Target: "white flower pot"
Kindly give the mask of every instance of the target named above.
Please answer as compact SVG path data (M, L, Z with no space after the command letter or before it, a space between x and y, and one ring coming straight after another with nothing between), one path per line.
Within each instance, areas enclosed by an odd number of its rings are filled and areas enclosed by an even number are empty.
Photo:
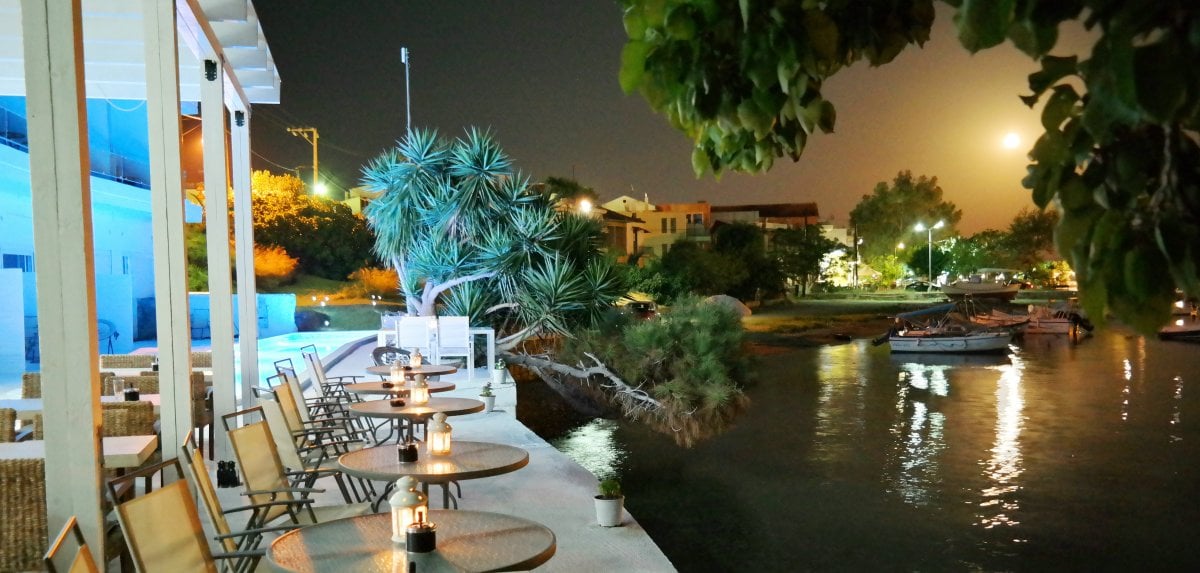
M489 414L494 408L496 396L480 396L480 398L484 403L485 407L484 412Z
M506 378L507 373L507 369L495 369L495 368L491 370L491 377L493 386L498 386L504 383Z
M598 524L603 527L610 527L621 526L623 519L623 496L615 499L606 499L599 496L595 496L595 502L596 516Z

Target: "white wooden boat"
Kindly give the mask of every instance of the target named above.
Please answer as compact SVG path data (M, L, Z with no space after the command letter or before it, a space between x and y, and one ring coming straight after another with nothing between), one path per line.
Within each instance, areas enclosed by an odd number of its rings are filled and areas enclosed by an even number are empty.
M1008 332L978 331L946 332L940 328L903 330L888 335L892 353L1000 353L1008 350L1012 335Z
M960 280L942 286L941 291L952 299L960 299L968 297L977 298L994 298L1009 301L1016 297L1021 286L1014 284L1010 285L992 281L984 281Z
M1158 335L1161 340L1176 340L1200 342L1200 318L1194 315L1184 317L1175 316L1173 321L1159 330Z

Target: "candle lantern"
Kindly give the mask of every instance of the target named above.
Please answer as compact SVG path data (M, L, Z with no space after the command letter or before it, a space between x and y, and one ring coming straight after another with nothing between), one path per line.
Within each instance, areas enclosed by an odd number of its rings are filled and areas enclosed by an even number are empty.
M407 441L399 445L399 463L413 463L418 461L418 448L416 443L411 441Z
M421 374L417 374L409 387L409 401L412 405L417 406L425 405L429 402L430 396L429 388L426 382L425 376Z
M398 362L393 362L390 367L389 380L392 384L400 383L403 379L403 372L401 366Z
M451 451L451 439L452 427L446 421L446 413L439 412L433 415L432 422L428 425L427 432L427 437L428 453L432 455L448 455Z
M417 368L421 367L423 363L423 358L421 354L418 349L414 348L414 350L410 358L409 363L412 367Z
M409 526L419 521L426 521L428 513L428 507L425 495L418 491L418 481L410 476L404 476L395 481L395 491L389 499L391 511L392 541L396 543L406 542L406 536Z

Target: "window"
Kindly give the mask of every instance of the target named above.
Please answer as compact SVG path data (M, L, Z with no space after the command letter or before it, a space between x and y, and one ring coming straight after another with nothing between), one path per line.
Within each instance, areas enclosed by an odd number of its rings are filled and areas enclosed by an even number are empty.
M130 256L122 256L121 259L122 273L120 274L126 275L130 274Z
M670 221L670 232L672 233L676 233L677 231L677 218L671 218Z
M3 268L18 268L27 273L35 272L33 257L32 255L14 254L3 254Z
M661 232L665 234L666 232L667 234L667 226L668 224L666 218L662 218L664 219L661 219Z

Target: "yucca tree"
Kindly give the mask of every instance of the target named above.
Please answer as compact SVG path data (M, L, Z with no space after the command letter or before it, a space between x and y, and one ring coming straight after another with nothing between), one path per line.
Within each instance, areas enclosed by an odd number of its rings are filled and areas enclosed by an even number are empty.
M530 188L529 179L519 174L489 133L472 128L463 137L447 142L434 131L417 129L363 168L363 186L382 194L363 211L376 236L375 253L396 269L410 315L433 315L440 303L450 314L470 316L473 324L489 323L498 329L497 348L506 352L530 337L545 334L568 334L574 326L590 323L626 289L616 265L599 250L602 229L596 221L556 207L549 197Z

